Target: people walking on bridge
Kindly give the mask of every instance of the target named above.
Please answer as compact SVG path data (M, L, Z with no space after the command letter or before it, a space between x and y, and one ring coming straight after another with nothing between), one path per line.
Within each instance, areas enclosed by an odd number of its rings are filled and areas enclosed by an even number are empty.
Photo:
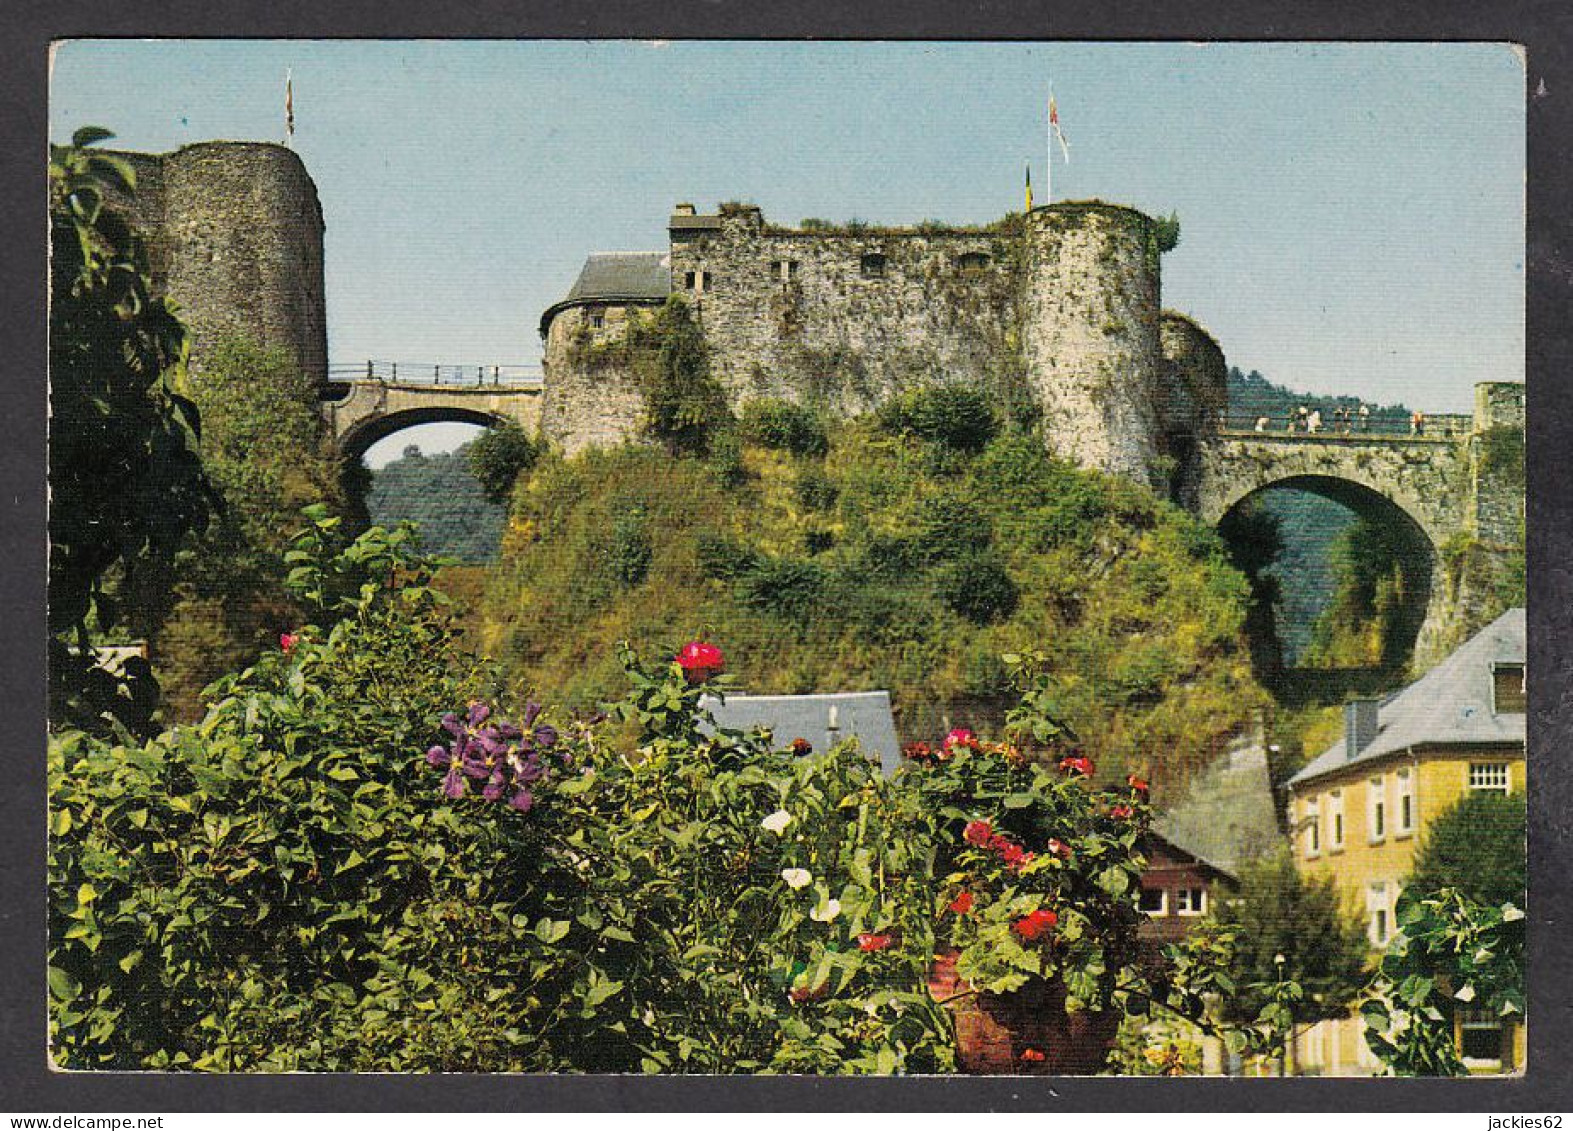
M1255 431L1259 433L1264 433L1268 430L1269 422L1269 417L1265 414L1257 417L1255 424Z
M1311 411L1307 419L1307 432L1312 433L1319 433L1322 428L1322 416L1319 408Z
M1296 420L1296 415L1293 409L1286 411L1286 431L1292 434L1295 430Z
M1309 431L1309 412L1307 407L1303 403L1297 407L1296 414L1301 431Z
M1369 432L1370 406L1364 402L1360 402L1358 409L1359 424L1361 432Z

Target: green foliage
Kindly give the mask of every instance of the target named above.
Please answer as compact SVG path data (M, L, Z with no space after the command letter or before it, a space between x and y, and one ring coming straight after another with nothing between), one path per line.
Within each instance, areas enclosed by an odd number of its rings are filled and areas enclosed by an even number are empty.
M518 424L512 421L501 421L485 431L475 440L465 446L470 468L489 502L495 505L505 504L512 492L515 481L534 465L539 455L539 447Z
M708 351L702 331L684 299L676 294L648 318L629 318L628 331L634 372L645 397L645 432L676 451L704 451L712 434L729 418L724 392L709 372Z
M633 586L643 581L648 572L653 550L646 516L642 507L635 503L614 519L604 551L604 562L611 576L623 586Z
M1154 220L1154 235L1159 253L1167 253L1174 250L1179 245L1181 234L1181 224L1176 212L1172 212L1166 217L1159 217Z
M1427 896L1452 888L1470 900L1493 907L1508 903L1523 907L1527 893L1526 806L1523 796L1476 792L1461 799L1429 823L1407 886L1418 895Z
M750 441L762 447L808 456L822 456L830 447L824 421L811 409L793 402L779 399L762 399L748 402L742 408L739 421L742 434Z
M1416 572L1426 566L1413 560L1413 541L1397 523L1362 516L1335 537L1328 552L1336 587L1328 606L1314 626L1302 663L1311 667L1401 667L1413 642L1413 631L1407 631L1417 614L1411 607L1416 586L1422 583Z
M1479 465L1482 474L1496 478L1505 485L1522 490L1525 485L1525 444L1523 428L1507 425L1497 425L1486 430L1480 437Z
M219 501L198 457L199 414L196 404L176 391L175 376L186 356L186 331L164 301L152 296L144 245L110 204L114 194L133 195L136 174L125 160L89 148L113 134L91 126L77 131L70 146L51 146L49 167L50 271L50 543L48 587L50 719L100 729L108 717L137 728L147 727L157 690L144 666L122 678L94 664L94 635L122 624L156 622L167 607L167 580L177 552L191 535L207 528Z
M822 462L744 443L747 485L724 488L703 463L640 447L545 458L517 495L510 536L481 609L481 646L516 675L572 709L590 709L616 695L623 676L607 659L620 639L646 651L668 638L673 624L707 625L729 645L734 671L759 694L889 688L908 738L943 733L945 719L997 725L1003 714L998 655L1042 646L1067 680L1065 711L1092 738L1094 756L1176 786L1210 758L1218 739L1244 724L1265 696L1251 681L1241 637L1247 590L1199 523L1135 487L1054 459L1032 437L1006 432L949 470L935 470L922 451L865 420L851 422ZM651 544L646 581L620 590L603 572L607 532L623 509L642 507Z
M1235 936L1235 970L1240 982L1268 986L1281 977L1299 984L1304 994L1290 1008L1294 1024L1303 1024L1344 1016L1364 982L1368 948L1363 928L1342 911L1338 889L1331 877L1316 878L1301 875L1287 849L1242 867L1239 890L1214 900L1214 921ZM1269 1004L1264 992L1243 990L1226 1000L1222 1013L1229 1020L1248 1021Z
M366 501L370 519L379 525L393 526L408 520L420 531L423 546L464 563L483 563L495 560L506 520L505 505L490 501L474 470L474 447L484 436L454 452L426 455L413 445L406 447L399 459L391 461L373 473Z
M1468 1074L1455 1043L1455 1016L1460 1007L1483 1011L1506 1021L1522 1022L1524 1015L1525 913L1514 904L1483 905L1450 888L1427 896L1408 888L1400 897L1395 913L1400 931L1382 958L1367 999L1361 1005L1368 1045L1394 1075L1457 1076Z
M928 384L897 394L880 407L879 421L890 432L923 440L961 451L974 452L981 450L998 430L998 422L985 395L973 387L957 384Z

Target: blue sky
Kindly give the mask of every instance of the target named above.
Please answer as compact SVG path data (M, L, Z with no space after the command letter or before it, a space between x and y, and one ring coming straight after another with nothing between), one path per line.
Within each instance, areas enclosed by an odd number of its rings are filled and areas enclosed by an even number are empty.
M1523 379L1524 69L1515 52L1499 44L996 44L325 41L73 41L56 50L51 85L51 134L58 141L85 123L113 128L121 147L160 151L211 138L282 141L284 71L293 70L297 150L317 183L324 210L330 360L337 365L376 359L473 364L537 361L539 313L566 291L589 251L662 248L672 203L750 199L777 223L810 216L905 224L928 218L975 224L1020 207L1023 162L1030 159L1042 201L1046 97L1052 81L1073 162L1053 168L1055 199L1095 196L1182 218L1182 244L1163 261L1164 304L1195 316L1217 336L1230 362L1304 391L1349 393L1438 412L1469 410L1475 381Z

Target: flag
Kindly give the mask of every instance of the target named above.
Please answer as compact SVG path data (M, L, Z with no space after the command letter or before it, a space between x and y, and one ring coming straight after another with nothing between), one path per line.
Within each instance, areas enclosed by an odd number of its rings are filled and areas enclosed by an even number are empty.
M1058 141L1067 164L1070 159L1068 144L1060 127L1055 98L1051 93L1049 104L1049 124L1053 135Z
M1030 169L1030 162L1026 166L1025 205L1025 210L1029 212L1033 209L1033 198Z
M286 139L292 139L294 130L294 121L292 87L292 75L287 69L286 82L285 107L286 123Z

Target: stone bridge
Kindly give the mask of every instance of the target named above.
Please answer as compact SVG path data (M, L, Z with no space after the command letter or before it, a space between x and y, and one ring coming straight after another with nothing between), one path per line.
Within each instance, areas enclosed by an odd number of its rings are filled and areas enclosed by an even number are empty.
M431 383L394 383L377 378L332 383L328 388L340 396L322 401L321 409L341 453L358 460L372 444L409 426L433 423L466 423L489 427L510 420L533 434L539 422L542 390L540 383L501 385L447 385Z

